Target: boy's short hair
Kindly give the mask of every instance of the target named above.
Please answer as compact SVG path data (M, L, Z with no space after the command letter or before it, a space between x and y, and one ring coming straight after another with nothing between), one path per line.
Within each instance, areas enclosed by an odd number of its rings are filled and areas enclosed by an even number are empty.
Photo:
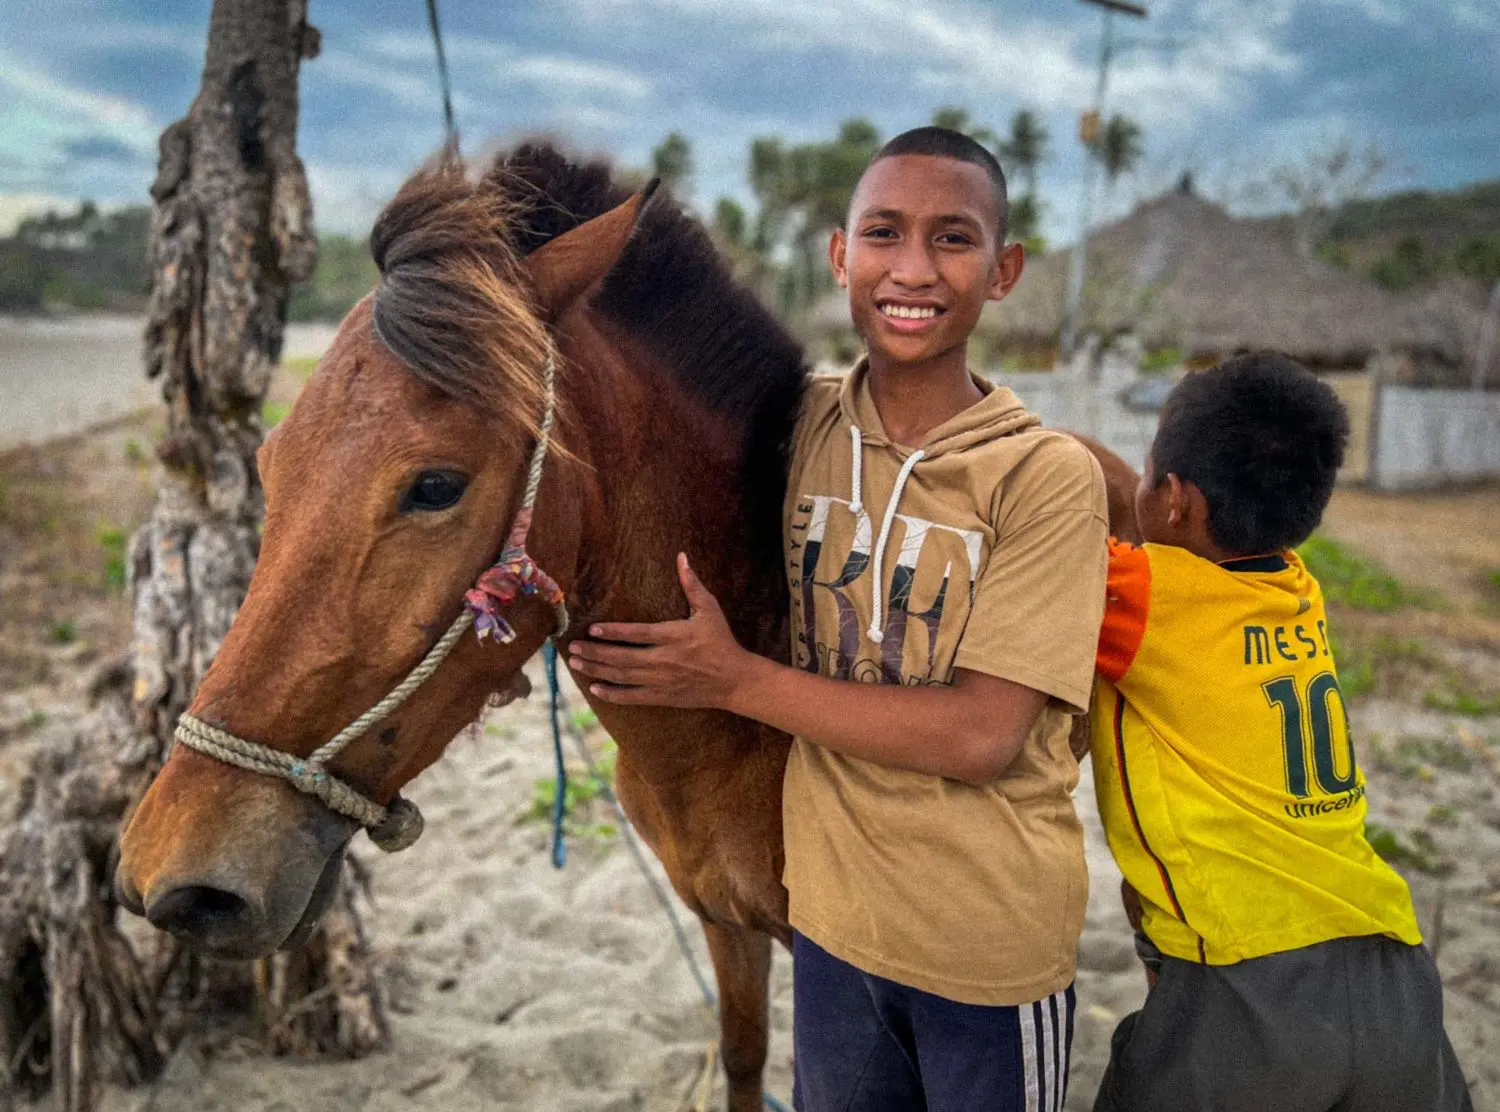
M1331 387L1284 354L1265 352L1232 357L1208 371L1188 375L1171 393L1162 410L1152 453L1152 483L1158 485L1171 473L1198 486L1208 505L1210 535L1217 545L1239 556L1283 551L1305 541L1319 524L1344 458L1350 428L1345 408Z
M979 166L991 179L998 218L999 239L1003 243L1008 229L1008 189L1003 169L992 153L974 139L958 131L938 126L921 126L901 133L884 144L871 159L870 165L886 158L902 155L921 155L949 158Z

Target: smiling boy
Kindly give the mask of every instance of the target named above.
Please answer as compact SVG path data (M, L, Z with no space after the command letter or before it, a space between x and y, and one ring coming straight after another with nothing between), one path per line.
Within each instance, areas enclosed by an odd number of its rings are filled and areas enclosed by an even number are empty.
M969 373L965 347L986 301L1004 298L1022 273L1023 249L1006 243L1005 178L991 154L962 134L929 126L898 135L877 154L854 191L847 228L833 233L829 258L869 355L846 377L813 380L796 430L784 518L793 630L792 667L755 656L737 645L716 603L678 557L691 617L678 623L598 625L571 647L571 665L597 697L618 702L720 707L794 734L784 788L785 874L794 937L796 1102L803 1111L926 1108L957 1112L1062 1107L1072 1031L1073 980L1087 887L1081 828L1069 798L1079 771L1067 744L1071 717L1087 710L1103 599L1107 526L1103 479L1096 461L1074 440L1043 429L1012 393Z

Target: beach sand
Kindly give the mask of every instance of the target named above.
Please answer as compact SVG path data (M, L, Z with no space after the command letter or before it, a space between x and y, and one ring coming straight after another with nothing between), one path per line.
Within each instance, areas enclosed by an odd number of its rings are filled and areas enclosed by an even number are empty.
M382 963L392 1016L391 1048L363 1062L310 1064L263 1058L247 1044L213 1033L178 1050L161 1082L149 1090L109 1092L107 1112L370 1112L414 1108L470 1110L505 1108L589 1112L693 1109L716 1033L660 906L618 837L573 838L567 868L555 871L548 860L546 823L526 820L536 782L552 773L544 699L538 695L497 712L456 740L443 760L419 779L410 792L427 814L427 833L411 851L386 858L360 839L357 852L373 871L375 907L367 919ZM1447 881L1442 966L1460 988L1449 993L1449 1027L1475 1086L1476 1109L1495 1111L1500 1090L1500 995L1494 966L1500 913L1494 906L1500 845L1495 812L1466 804L1493 798L1493 788L1445 774L1417 795L1447 798L1463 814L1438 836L1465 859ZM1078 1015L1068 1109L1088 1109L1107 1059L1109 1036L1118 1019L1141 1003L1145 987L1118 898L1118 874L1103 842L1087 765L1076 798L1087 828L1091 891L1077 983ZM773 1036L766 1079L772 1094L790 1101L791 961L778 947L772 989ZM1379 783L1372 772L1373 811L1389 820L1426 803ZM1414 894L1430 936L1437 883L1419 876ZM700 931L679 904L699 965L710 970ZM1358 712L1372 722L1408 712L1376 702ZM723 1084L715 1067L711 1108L722 1107ZM535 662L531 675L537 692L546 690ZM1442 723L1412 723L1413 730L1441 729Z
M152 1088L106 1091L100 1107L108 1112L381 1112L386 1109L677 1110L694 1107L708 1063L713 1107L723 1107L721 1073L713 1061L715 1030L661 908L617 836L574 837L565 871L549 865L546 824L526 820L537 782L552 775L545 700L538 695L498 711L461 737L409 790L427 814L427 833L411 851L387 858L359 838L355 853L370 866L375 904L366 916L392 1018L390 1049L364 1061L307 1063L266 1058L234 1028L206 1026L175 1051L164 1077ZM0 676L0 809L29 752L65 737L77 722L89 669L128 640L129 604L101 584L96 518L129 529L149 505L150 473L138 445L150 441L153 416L12 455L0 478L12 483L11 524L0 520ZM1404 868L1447 986L1447 1024L1480 1112L1500 1112L1500 715L1465 716L1423 706L1423 686L1386 687L1352 703L1359 755L1369 778L1371 816L1411 842L1424 839L1428 870ZM1500 491L1404 499L1340 491L1326 528L1455 601L1447 609L1340 615L1337 628L1405 645L1420 637L1440 669L1462 668L1480 691L1500 692L1500 624L1480 571L1500 566ZM136 318L93 318L90 324L0 322L0 439L77 431L93 415L69 404L139 380ZM1145 994L1118 895L1118 876L1102 839L1086 764L1076 800L1087 831L1091 889L1077 984L1078 1014L1068 1109L1090 1108L1114 1026ZM785 1102L791 1090L790 960L778 951L774 973L768 1089ZM25 406L17 411L17 332L63 328L25 368ZM710 968L696 922L680 909L701 968ZM20 485L39 489L21 516ZM88 370L83 353L114 346ZM300 349L310 354L328 338L312 335ZM595 803L590 822L610 817ZM533 687L545 690L534 662Z
M160 404L160 385L145 378L143 356L144 316L98 314L60 317L0 316L0 451L53 439ZM336 327L327 323L289 324L284 341L284 357L319 355L330 343Z

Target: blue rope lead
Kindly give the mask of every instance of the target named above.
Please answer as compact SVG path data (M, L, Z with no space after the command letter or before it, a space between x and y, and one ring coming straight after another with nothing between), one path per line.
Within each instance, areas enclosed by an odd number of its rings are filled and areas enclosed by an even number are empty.
M545 664L549 692L551 729L554 751L556 774L555 794L552 817L552 835L551 858L554 868L561 869L566 866L567 852L564 836L564 823L566 814L567 775L565 766L560 721L560 713L562 698L558 676L556 647L550 639L544 643L542 651Z
M680 950L710 1011L717 1011L717 998L693 955L684 930L668 895L652 872L643 849L630 822L607 780L601 777L580 728L569 718L569 732L592 777L602 785L601 794L611 806L619 821L622 837L668 918ZM563 838L563 825L566 782L561 733L561 715L566 706L558 679L556 647L550 639L542 645L548 683L551 724L557 772L557 793L553 810L553 839L552 860L555 867L561 869L566 864L566 848ZM789 1112L785 1105L768 1092L762 1092L763 1103L773 1112Z

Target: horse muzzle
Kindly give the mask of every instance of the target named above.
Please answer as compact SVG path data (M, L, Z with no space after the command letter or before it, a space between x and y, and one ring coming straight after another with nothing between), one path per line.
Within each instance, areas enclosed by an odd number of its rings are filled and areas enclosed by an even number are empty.
M253 959L302 944L337 893L345 849L357 826L283 783L225 768L195 754L176 752L143 800L121 837L115 888L121 905L198 950L225 959ZM230 791L179 793L181 779L206 774L231 778ZM185 804L213 798L214 807Z

